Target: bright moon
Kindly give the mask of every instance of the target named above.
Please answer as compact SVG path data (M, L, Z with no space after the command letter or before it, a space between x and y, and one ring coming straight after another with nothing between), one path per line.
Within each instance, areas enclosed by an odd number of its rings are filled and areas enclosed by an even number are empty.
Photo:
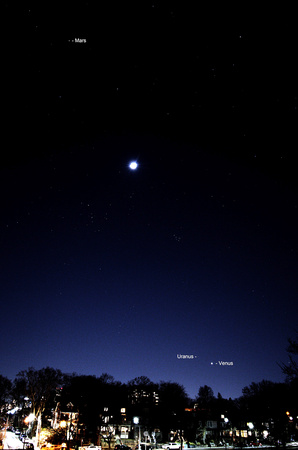
M134 161L129 164L130 169L135 170L138 166L138 164Z

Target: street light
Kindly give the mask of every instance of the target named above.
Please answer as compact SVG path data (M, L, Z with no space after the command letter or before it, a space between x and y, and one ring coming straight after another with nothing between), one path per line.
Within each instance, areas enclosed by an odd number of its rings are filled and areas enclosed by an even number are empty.
M34 414L32 413L31 413L26 417L24 418L24 422L27 426L28 427L26 431L26 435L28 436L28 434L32 432L32 429L33 423L36 418Z
M140 430L139 417L135 416L134 418L133 416L133 420L134 424L139 426L139 433L138 446L138 450L141 450L141 437Z
M30 423L35 419L35 415L32 413L30 413L24 420L25 423L28 424Z

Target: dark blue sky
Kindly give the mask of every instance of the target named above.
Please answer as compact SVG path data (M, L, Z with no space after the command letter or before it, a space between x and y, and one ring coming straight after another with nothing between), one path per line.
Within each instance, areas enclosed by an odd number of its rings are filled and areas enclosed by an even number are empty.
M268 175L252 167L247 167L201 149L146 136L104 139L89 149L78 149L63 155L54 155L7 170L2 189L8 189L9 197L4 202L1 238L2 256L1 279L3 306L1 352L4 363L2 374L12 377L22 368L52 366L65 371L99 375L106 371L123 382L143 374L154 380L173 380L183 384L191 396L195 396L200 386L206 384L226 397L239 396L244 385L264 379L283 380L277 361L286 361L286 341L295 331L297 312L297 235L297 204L289 189ZM131 172L127 166L131 156L136 156L139 163L138 171ZM197 356L190 362L177 358L177 353ZM224 367L214 364L220 361L233 361L233 367Z
M243 386L264 379L281 382L283 376L277 362L286 362L287 337L293 337L297 328L297 190L295 155L297 145L297 87L294 81L297 70L292 63L294 30L283 21L287 33L274 34L267 23L244 25L241 14L229 28L209 14L163 5L146 3L135 12L139 18L136 22L128 10L100 11L102 28L95 27L96 11L85 1L71 11L75 20L66 21L66 8L56 18L54 8L42 8L30 3L17 12L6 6L8 20L20 19L21 27L14 35L7 49L7 88L4 94L6 112L3 141L6 149L1 162L2 209L0 226L1 256L2 375L12 378L23 368L52 366L66 372L100 375L106 371L122 382L144 374L154 381L171 380L183 384L191 397L196 395L200 386L207 384L227 398L240 396ZM45 18L49 13L57 26L49 29ZM128 164L134 158L139 164L137 171L130 171ZM86 38L86 44L73 44L73 38ZM194 356L193 361L176 358L180 354ZM234 362L232 366L219 366L218 361Z

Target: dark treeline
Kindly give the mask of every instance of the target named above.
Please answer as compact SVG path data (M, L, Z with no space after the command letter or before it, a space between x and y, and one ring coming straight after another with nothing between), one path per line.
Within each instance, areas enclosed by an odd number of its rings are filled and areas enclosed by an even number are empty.
M98 377L93 375L63 374L60 370L48 367L38 370L31 368L19 372L14 381L0 375L0 389L1 413L3 422L7 422L7 413L17 407L17 413L9 415L10 424L17 428L22 428L25 418L30 414L40 418L43 427L53 428L54 417L72 411L79 416L75 435L93 442L98 441L98 436L108 437L101 431L106 429L105 425L119 426L133 423L133 417L138 416L145 430L157 430L161 440L168 441L170 437L179 439L181 432L185 440L206 443L211 436L213 440L223 439L219 428L217 432L208 433L208 423L215 422L222 423L221 429L232 430L232 439L234 439L233 430L243 430L250 422L261 437L269 442L281 442L298 438L297 433L298 377L292 377L281 384L264 380L243 388L243 395L236 399L224 399L219 392L216 397L211 387L201 386L195 399L190 399L182 385L176 382L162 381L155 383L145 376L138 377L126 383L116 381L113 376L105 373ZM58 430L51 437L53 442L61 441ZM31 424L32 434L36 432L36 422ZM226 440L231 436L228 432Z
M183 439L185 441L205 444L212 441L217 443L247 444L256 442L284 444L288 441L298 440L298 367L294 358L298 353L298 340L288 340L289 364L280 366L286 377L282 384L266 380L244 387L241 396L235 399L224 399L219 392L216 397L208 385L198 387L198 393L195 399L190 399L183 386L177 382L167 381L153 382L146 376L137 377L125 383L115 380L113 376L105 373L99 376L92 375L66 374L57 369L48 367L37 370L31 367L18 373L13 381L0 374L0 415L3 429L10 427L21 430L31 437L35 434L37 441L36 446L41 446L41 428L48 430L44 444L67 442L72 441L72 446L78 446L85 442L108 442L109 448L115 437L135 440L137 427L134 422L134 418L138 418L139 433L142 427L143 438L152 436L154 443Z

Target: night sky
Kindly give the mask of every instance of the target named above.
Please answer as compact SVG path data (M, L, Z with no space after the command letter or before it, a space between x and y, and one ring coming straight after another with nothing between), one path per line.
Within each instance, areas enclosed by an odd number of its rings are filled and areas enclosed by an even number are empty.
M1 141L1 213L0 217L1 261L1 374L13 379L20 370L50 366L68 373L99 375L105 372L124 382L144 374L154 381L175 381L183 384L192 398L205 383L225 398L241 396L242 387L261 380L284 381L278 362L287 362L287 337L294 337L297 328L298 244L297 121L298 117L297 28L292 10L261 11L210 7L203 9L177 2L141 1L139 5L110 2L99 7L90 2L24 2L18 9L7 2L2 8L4 13L5 49L2 55L4 78L1 89L2 126ZM131 161L139 163L135 171L128 168ZM186 361L178 355L194 356ZM218 361L233 362L227 367Z

